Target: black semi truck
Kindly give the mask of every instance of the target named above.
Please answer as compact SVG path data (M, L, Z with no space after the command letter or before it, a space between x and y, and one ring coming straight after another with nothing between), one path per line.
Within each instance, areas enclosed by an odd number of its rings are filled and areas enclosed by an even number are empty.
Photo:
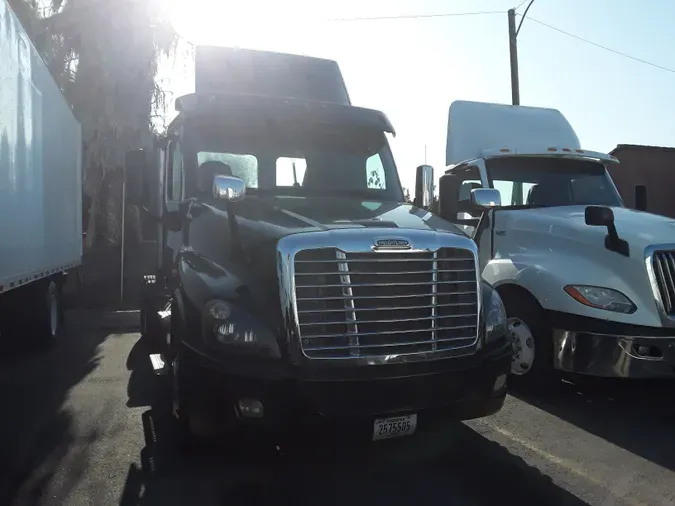
M497 292L481 279L476 244L458 228L429 212L433 174L428 166L417 167L416 205L406 204L387 136L395 131L384 113L351 105L338 65L333 61L294 55L225 48L197 48L196 93L177 99L178 114L152 153L129 152L127 160L129 198L141 205L158 225L157 270L143 279L142 336L160 350L151 356L156 372L168 371L172 378L174 413L183 435L191 435L200 420L209 419L230 433L243 426L277 429L300 424L329 422L373 440L412 434L439 417L461 420L491 415L503 406L512 354L503 304Z

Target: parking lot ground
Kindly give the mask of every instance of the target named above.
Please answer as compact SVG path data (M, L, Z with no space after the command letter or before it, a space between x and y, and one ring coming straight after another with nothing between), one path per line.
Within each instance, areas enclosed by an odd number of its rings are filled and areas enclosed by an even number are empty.
M0 504L18 505L257 505L421 505L434 504L471 505L516 504L585 506L590 505L675 505L675 397L672 383L586 382L582 385L566 384L550 394L534 396L513 391L501 412L491 417L434 429L414 436L356 448L321 437L278 448L276 442L243 440L237 446L226 448L216 443L188 457L177 454L173 443L164 385L151 374L147 353L137 339L137 313L80 312L69 315L69 332L62 343L45 353L26 353L17 346L0 358L0 389L4 402L0 426L5 436L0 444Z

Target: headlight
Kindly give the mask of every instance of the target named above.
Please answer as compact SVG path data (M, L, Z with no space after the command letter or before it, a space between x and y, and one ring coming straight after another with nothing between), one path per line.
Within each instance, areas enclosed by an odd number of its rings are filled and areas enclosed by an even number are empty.
M490 287L489 290L484 290L487 292L485 297L486 303L484 308L486 325L486 342L493 342L505 336L508 332L507 317L504 305L497 291Z
M212 300L205 305L202 315L202 334L207 344L211 347L227 353L277 358L281 356L278 344L275 337L271 331L257 319L240 308L227 302L218 300Z
M635 313L637 307L629 298L619 291L603 287L579 285L569 285L564 287L565 292L578 302L589 307L627 314Z

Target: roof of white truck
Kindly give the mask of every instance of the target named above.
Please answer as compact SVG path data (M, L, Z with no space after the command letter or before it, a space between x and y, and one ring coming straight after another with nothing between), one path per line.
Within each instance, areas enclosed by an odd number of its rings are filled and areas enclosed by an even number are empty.
M450 166L474 159L495 156L537 155L589 157L609 161L616 161L610 155L582 150L576 133L565 117L557 109L465 101L454 101L449 108L446 153L446 165Z

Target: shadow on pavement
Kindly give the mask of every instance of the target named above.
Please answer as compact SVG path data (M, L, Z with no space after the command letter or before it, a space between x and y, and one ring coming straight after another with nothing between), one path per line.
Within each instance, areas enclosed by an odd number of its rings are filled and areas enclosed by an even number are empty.
M307 447L287 447L280 453L273 447L241 447L219 455L216 448L188 459L182 458L168 448L171 442L161 440L166 434L159 427L161 420L154 421L152 410L147 412L144 421L152 438L143 451L141 468L131 464L120 506L168 506L188 504L241 506L276 505L367 505L378 504L416 506L446 504L473 506L503 504L504 498L510 496L519 505L582 506L587 504L555 484L546 476L520 458L511 454L502 446L485 438L462 423L456 427L439 442L438 433L431 437L417 436L404 442L390 442L369 448L341 447L334 443L324 443Z
M675 470L675 438L673 434L675 423L675 380L621 380L577 377L569 379L575 383L564 382L553 392L533 394L524 390L508 392L514 396L586 431L670 470Z
M153 403L156 396L159 395L158 388L160 382L154 376L149 358L151 352L147 347L146 343L143 339L139 339L134 344L127 358L126 367L130 373L127 391L128 398L127 407L136 407L149 406Z
M189 504L238 506L363 505L378 504L416 506L446 504L473 506L510 503L522 505L583 506L587 504L556 485L552 480L496 442L490 441L464 424L439 427L412 437L370 445L353 446L328 435L290 444L246 438L227 446L215 439L212 445L188 455L178 453L174 441L166 378L155 378L144 364L148 357L139 350L132 350L128 366L137 376L128 384L134 406L150 398L149 409L141 415L146 443L141 453L141 466L130 464L120 506L168 506ZM154 389L147 388L147 382L154 382Z
M42 352L30 351L17 344L20 340L14 341L14 346L9 349L4 348L0 365L0 395L6 410L0 420L0 433L4 434L0 442L0 504L12 504L19 494L23 503L33 504L38 501L43 490L61 464L74 442L72 416L64 405L70 389L90 373L98 364L98 347L106 339L108 332L102 325L101 313L94 313L75 311L67 315L67 331L63 339L51 349ZM74 486L86 466L86 455L71 455L68 466L72 467L68 482L63 484L65 488ZM97 437L96 433L86 436L93 439Z

